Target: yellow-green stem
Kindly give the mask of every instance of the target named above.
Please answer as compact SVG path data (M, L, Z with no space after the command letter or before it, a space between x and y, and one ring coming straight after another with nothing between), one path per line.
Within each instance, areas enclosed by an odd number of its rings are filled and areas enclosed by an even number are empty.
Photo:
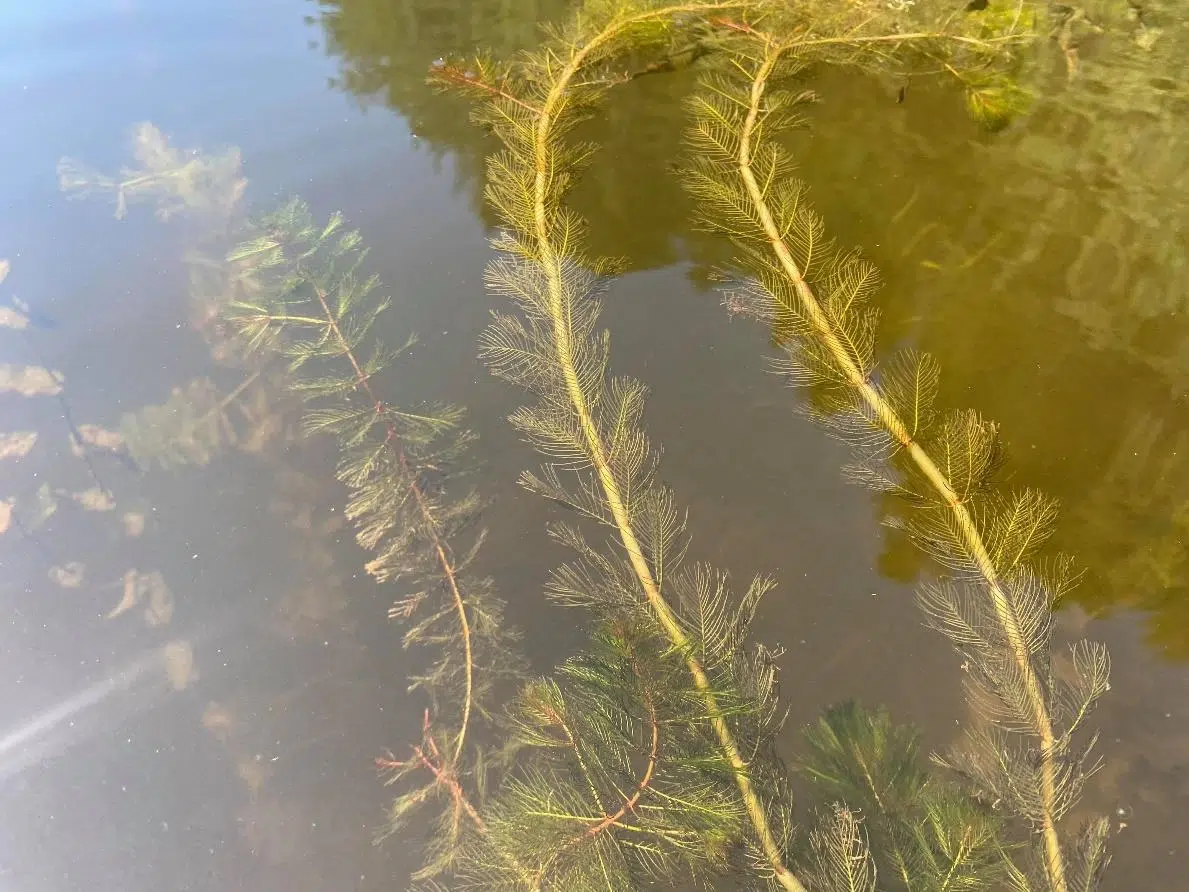
M752 142L769 76L786 47L767 40L764 59L752 80L749 108L740 137L738 155L739 172L775 254L801 302L801 308L850 381L882 425L893 436L949 507L957 528L985 583L999 620L1007 638L1023 682L1041 746L1041 768L1042 830L1046 868L1052 892L1067 892L1064 862L1055 825L1056 782L1055 737L1041 681L1037 674L1015 612L973 517L935 462L913 438L903 420L854 363L812 291L782 235L752 169Z
M646 599L671 643L686 656L687 667L706 705L718 744L730 765L761 850L778 883L789 892L806 892L803 885L786 865L764 807L750 780L748 767L724 718L704 667L692 655L691 643L661 591L640 545L621 492L608 461L606 448L592 415L575 368L569 315L566 309L560 259L552 242L548 202L553 165L551 132L556 108L570 87L570 83L592 52L633 26L687 12L704 12L733 5L725 4L682 4L623 18L613 22L572 54L566 66L560 71L540 109L535 124L535 160L534 219L539 261L547 274L556 356L563 373L569 399L577 416L590 457L621 540Z

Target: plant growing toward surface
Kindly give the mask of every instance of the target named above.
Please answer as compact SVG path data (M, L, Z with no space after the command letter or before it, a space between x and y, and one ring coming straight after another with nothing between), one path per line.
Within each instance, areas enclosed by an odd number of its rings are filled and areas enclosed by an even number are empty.
M396 798L389 832L405 825L416 809L434 799L445 800L428 862L416 877L426 879L450 871L458 882L493 888L587 887L617 876L620 889L645 874L679 876L689 869L722 870L737 847L743 810L726 760L707 742L705 696L652 624L641 627L629 570L584 543L578 530L556 530L582 552L583 559L557 573L553 590L560 599L593 600L599 585L609 602L590 650L567 661L555 676L526 683L509 710L507 745L520 756L517 770L485 804L488 752L466 740L476 715L487 715L492 687L519 669L497 600L467 572L479 542L457 560L452 546L473 522L479 500L471 493L449 502L453 466L470 437L458 431L458 410L435 406L414 412L380 401L375 380L390 357L372 327L386 303L373 297L377 282L356 273L362 257L357 235L341 233L341 219L315 226L304 204L295 201L255 224L256 234L231 253L258 282L256 299L231 302L223 314L250 348L289 356L294 386L315 401L305 428L335 433L344 451L339 474L351 493L347 512L356 522L360 544L377 555L367 567L378 579L414 580L415 593L398 602L391 614L413 622L404 640L436 648L431 669L412 681L432 695L420 742L406 759L377 760L394 782L419 775L425 782ZM780 724L771 694L772 670L762 649L744 666L742 636L767 582L759 579L733 609L722 576L704 567L669 573L666 581L685 608L680 620L691 658L724 684L714 691L719 721L746 729L758 775L769 728ZM681 524L668 494L653 486L639 508L650 553L679 560ZM644 463L647 444L624 431L616 448L626 462ZM618 465L636 491L647 470ZM623 383L620 397L638 399L640 393Z
M366 253L357 232L344 230L339 214L318 225L304 202L294 199L252 224L252 231L228 256L254 284L254 297L233 300L222 313L250 351L287 358L291 387L308 402L305 431L335 436L341 448L338 477L349 491L345 515L355 524L358 543L371 556L366 569L379 583L400 579L407 592L389 610L390 617L408 623L403 644L432 647L431 663L409 682L430 697L421 741L408 761L382 760L400 776L419 775L426 782L398 798L391 813L395 827L427 800L443 797L440 844L425 871L427 875L444 869L467 819L476 814L462 784L482 789L485 757L471 732L477 718L491 716L488 703L493 687L519 671L514 633L502 623L502 604L488 579L474 575L470 568L485 535L473 529L481 501L459 481L460 462L473 437L461 426L461 409L437 404L409 410L381 397L377 378L413 339L392 350L373 328L389 302L377 296L378 280L359 271Z
M1034 557L1052 531L1058 509L1052 500L1033 490L1005 494L993 485L1002 454L997 428L974 412L935 413L933 406L939 371L933 358L908 350L879 363L875 351L877 313L868 302L878 283L875 269L855 253L842 252L825 240L822 222L807 205L804 187L793 177L791 158L776 140L796 109L796 77L803 63L802 45L742 23L731 26L741 39L728 57L727 73L710 78L693 102L695 122L690 136L695 156L687 178L709 226L730 236L739 249L738 268L749 281L727 298L727 306L771 322L781 339L783 369L792 383L810 387L810 412L857 449L854 477L905 500L903 527L911 538L953 576L923 586L918 598L930 624L948 636L963 656L970 704L979 720L960 751L942 761L965 777L985 800L1032 824L1040 837L1041 885L1056 892L1094 889L1105 863L1106 821L1091 822L1075 850L1062 842L1058 824L1076 802L1085 778L1096 766L1089 744L1074 740L1094 702L1108 689L1109 660L1102 646L1084 641L1072 646L1069 678L1055 673L1050 654L1052 608L1075 581L1069 560L1037 561ZM1010 876L1017 888L1033 888L1033 880L1013 865Z
M759 141L795 104L767 84L808 60L879 65L911 54L935 61L964 84L972 112L994 124L1016 109L1022 97L1007 48L1026 37L1023 6L1000 22L952 20L909 31L881 6L811 21L769 14L778 37L709 4L699 7L588 8L543 51L515 64L440 65L433 76L480 98L480 121L492 128L505 147L489 164L488 196L507 228L494 242L503 255L489 270L489 286L516 301L522 316L497 315L481 346L494 371L540 396L540 405L514 414L512 421L538 449L561 461L523 479L525 485L611 528L648 623L681 655L704 703L715 746L731 768L748 822L757 865L782 887L804 888L788 864L787 814L745 770L734 725L718 712L716 689L686 637L681 601L669 597L660 573L667 557L637 531L656 525L631 500L649 501L652 465L638 425L642 387L608 380L606 338L595 333L598 295L611 268L583 256L581 225L562 203L565 190L589 149L566 146L565 137L605 89L625 79L623 55L673 48L673 23L696 16L764 53L730 47L726 65L736 77L715 79L700 102L699 151L710 160L691 176L698 196L743 246L762 297L784 279L792 309L774 321L794 326L789 338L799 373L818 384L819 414L864 447L869 460L902 450L921 485L893 484L924 503L909 528L939 558L980 580L981 591L967 592L965 579L927 589L921 597L933 620L970 653L972 699L998 721L973 733L965 770L996 805L1008 795L1015 813L1035 822L1041 833L1046 882L1054 889L1093 885L1102 865L1103 824L1095 824L1085 838L1088 854L1077 877L1069 881L1055 823L1071 804L1089 765L1070 737L1106 684L1106 652L1089 644L1073 648L1076 681L1063 685L1050 673L1048 632L1052 601L1068 583L1065 561L1042 570L1026 563L1052 526L1054 507L1037 493L983 500L974 508L972 498L986 489L1000 453L993 429L971 414L956 415L939 425L940 465L916 440L925 429L935 370L928 359L898 359L903 379L888 380L884 394L873 379L874 319L861 303L874 281L858 258L822 251L820 225L807 216L781 150ZM947 887L959 862L975 886L982 867L1007 870L1017 886L1029 880L1010 860L990 859L981 843L930 873L928 851L953 851L939 836L908 857L903 828L889 832L891 862L908 888ZM963 840L980 839L1002 852L987 818L963 820L947 806L963 800L943 795L924 810L940 833L959 826ZM843 810L828 830L813 835L817 851L848 852L849 812ZM562 585L563 598L590 604L590 590L604 594L603 609L632 603L586 575L579 599L572 584ZM797 250L828 283L824 312L799 269ZM557 535L591 555L586 540L567 530ZM599 575L624 575L596 551ZM624 470L617 466L622 443L637 443ZM1019 730L1037 742L1021 748L1012 737ZM881 479L869 462L860 469L865 479Z
M393 358L377 323L388 304L364 269L365 251L337 214L322 225L296 200L257 220L227 259L235 297L218 314L252 356L286 361L286 386L309 401L305 430L335 436L351 519L373 577L405 588L390 614L408 623L404 641L433 649L429 667L410 680L430 696L420 739L407 757L377 760L402 791L392 805L389 832L408 826L421 806L440 806L425 866L414 877L430 888L620 890L655 882L703 888L722 878L789 890L873 892L877 884L924 892L995 888L1090 892L1105 864L1105 823L1092 824L1076 854L1058 831L1093 763L1073 735L1108 682L1106 653L1092 644L1073 648L1073 679L1060 678L1049 661L1051 607L1070 581L1068 562L1034 560L1056 516L1053 504L1038 493L1002 494L991 485L1001 452L994 427L970 412L934 417L935 362L910 352L877 366L870 265L828 246L774 137L805 95L787 90L800 66L812 61L882 67L920 59L961 81L973 112L995 123L1022 101L1011 54L1030 11L930 18L923 4L856 4L806 13L711 0L665 5L651 0L594 0L535 52L513 61L436 64L435 81L470 93L502 148L489 159L487 196L503 222L486 282L515 309L496 313L480 344L492 372L535 395L510 420L548 462L520 482L574 512L574 523L550 525L550 534L576 556L553 574L548 593L560 604L586 607L594 615L592 643L549 676L524 682L502 716L495 708L501 683L521 678L521 668L491 584L473 573L480 499L458 479L470 437L455 406L401 407L385 396ZM609 89L672 59L711 56L723 63L695 100L698 158L687 178L715 226L735 239L749 284L727 300L777 327L791 378L810 385L813 412L861 452L855 476L905 498L905 529L955 577L923 588L920 599L931 621L962 649L977 723L962 754L940 761L957 772L928 772L915 733L850 703L832 709L808 733L801 768L827 803L801 837L794 836L789 773L774 748L786 715L776 695L774 653L749 641L749 625L772 582L758 577L736 598L723 571L689 561L684 512L657 476L658 456L642 426L646 386L611 373L609 338L599 327L600 297L617 271L614 263L587 255L583 222L566 205L567 191L592 149L572 143L573 132ZM101 184L123 196L188 193L199 167L177 179L155 153L143 160L153 176ZM1016 817L1033 823L1040 839L1039 880L1018 863L1011 835Z
M488 269L489 288L513 300L519 315L497 314L481 340L481 351L494 373L533 392L539 402L516 412L510 420L528 441L553 460L540 473L523 476L524 486L561 503L610 530L610 551L591 544L576 528L558 525L550 532L577 551L581 559L558 572L552 588L559 601L591 607L604 616L628 615L683 664L696 698L683 700L684 714L669 720L702 730L716 755L698 757L735 787L736 804L746 815L755 866L785 889L804 888L789 867L790 802L777 765L760 760L780 722L780 711L772 701L772 668L764 651L755 665L743 660L743 640L722 638L726 592L717 573L704 570L702 583L679 568L685 548L683 515L655 477L655 457L640 424L646 388L640 382L608 374L608 336L598 330L599 296L614 268L582 255L582 224L564 204L565 193L590 148L567 145L567 137L610 86L623 81L626 54L663 54L688 40L688 27L734 7L727 3L643 4L590 4L544 48L504 67L482 60L464 68L445 64L435 74L443 84L465 88L480 100L478 117L492 129L504 148L489 160L487 194L506 227L493 243L500 256ZM745 617L768 585L757 580L742 602ZM612 867L600 857L589 876ZM684 587L694 597L678 598ZM615 823L603 827L615 837Z

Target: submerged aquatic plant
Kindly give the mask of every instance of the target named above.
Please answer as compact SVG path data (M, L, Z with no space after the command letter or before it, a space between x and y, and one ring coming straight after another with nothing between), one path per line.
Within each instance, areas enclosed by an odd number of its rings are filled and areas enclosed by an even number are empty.
M870 888L875 878L865 839L853 812L841 805L812 833L809 857L796 874L791 866L791 797L770 745L783 717L772 690L774 672L766 650L748 662L745 622L722 625L730 600L713 571L703 571L693 598L683 596L684 521L671 495L655 479L656 458L641 427L644 385L610 375L608 338L598 330L599 297L615 271L614 264L584 254L582 223L565 204L565 194L592 148L569 143L570 133L609 88L657 67L653 59L688 54L691 41L710 52L724 35L755 30L731 17L743 7L711 2L668 6L645 3L588 3L567 29L557 30L543 48L514 62L436 63L430 78L476 97L478 121L492 130L504 148L489 159L487 195L505 227L493 242L500 256L488 269L488 286L517 305L518 315L498 313L482 338L481 351L494 373L533 392L539 402L512 415L517 430L551 460L540 473L523 475L522 484L610 530L606 549L590 543L576 527L554 526L554 537L578 550L581 560L558 571L552 592L561 602L591 607L607 622L628 619L683 668L689 694L672 704L664 727L701 728L688 743L699 762L733 784L734 791L709 786L721 805L701 804L700 813L717 813L727 828L728 807L736 808L755 872L786 889L805 889L804 874L818 888ZM762 11L826 60L852 62L913 46L957 75L987 109L990 95L1012 94L1004 48L1022 38L1022 6L1004 27L903 29L908 17L861 4L826 21L795 21L771 8ZM524 838L549 839L538 826L543 816L564 821L596 821L598 833L563 844L572 874L603 888L611 875L626 883L625 864L617 822L590 814L604 807L595 784L588 803L581 782L563 794L552 775L533 795L500 800L517 835L502 834L497 857L472 857L485 868L497 865L495 884L515 888L528 876L538 888L558 857L547 845L525 848ZM914 850L914 864L933 865L937 876L978 876L996 842L992 833L981 833L979 845L948 852L946 831L970 829L949 806L962 797L942 798L925 810L926 820L955 819ZM900 865L918 888L929 888L927 867L910 867L906 854ZM767 584L755 584L741 602L748 617ZM580 776L593 755L574 753ZM654 769L654 751L646 759L649 779ZM627 798L633 807L644 786Z
M774 699L771 656L761 648L750 658L742 633L768 583L758 579L735 609L719 572L681 567L686 547L683 514L655 477L656 457L640 424L646 389L639 381L610 375L608 335L598 329L599 297L614 269L610 263L583 256L581 222L564 203L566 191L591 148L569 144L568 137L608 88L630 76L627 55L661 55L685 44L707 16L733 8L729 3L592 3L541 49L505 66L481 59L468 66L445 65L432 76L477 97L479 120L492 128L504 148L489 159L487 196L502 217L504 229L493 243L500 256L488 267L488 287L513 301L519 314L497 313L481 340L481 352L496 375L524 387L539 399L511 416L512 424L551 461L540 473L522 476L525 487L567 506L610 531L606 549L590 543L576 527L555 525L550 533L577 551L580 559L557 572L551 590L558 601L586 606L609 618L629 616L687 673L691 694L676 701L665 725L702 731L692 739L706 750L691 752L707 773L706 793L722 804L652 801L649 808L708 814L728 807L740 810L756 870L786 890L804 888L787 864L792 802L769 744L783 717ZM567 848L568 857L588 857L593 864L572 873L594 879L619 865L604 857L607 845L622 853L634 840L613 821L599 822L600 832ZM521 807L516 820L531 834L532 809Z
M476 719L490 716L489 699L494 687L520 670L513 632L502 623L502 605L489 580L470 571L485 534L474 527L481 500L459 477L466 469L461 460L473 437L461 426L462 410L448 404L405 408L383 397L377 379L412 340L393 350L374 329L389 300L378 295L379 281L359 271L365 255L358 233L345 230L341 215L316 224L306 204L296 199L254 222L251 234L228 257L255 281L254 296L231 301L222 314L251 351L287 358L292 388L310 404L305 416L306 432L335 436L341 448L338 476L349 492L345 515L354 522L359 545L372 555L366 570L379 582L399 581L407 591L389 610L390 617L407 623L404 645L432 648L431 662L410 683L430 696L421 742L409 761L384 760L401 778L417 774L426 782L400 795L393 806L392 823L399 826L419 805L445 797L440 823L442 841L424 871L427 876L444 868L468 814L475 814L466 789L482 789L485 756L472 731Z
M58 538L72 543L66 553L59 543L48 542L45 532L54 517L69 524L72 509L105 519L109 533L134 538L143 531L144 514L131 509L131 499L117 498L115 489L108 485L109 475L115 466L134 473L139 471L118 434L96 425L76 422L65 374L50 367L39 337L55 323L14 295L9 295L4 306L0 306L0 336L7 330L19 333L25 351L37 360L37 365L0 363L0 396L27 398L52 397L57 405L57 418L77 467L40 464L55 455L54 443L62 441L48 429L0 431L0 472L12 461L20 468L19 481L1 480L5 489L14 484L24 491L0 499L0 535L13 528L45 568L49 579L63 588L78 588L88 581L89 566L75 550L74 536L64 535ZM0 284L6 279L10 267L7 260L0 260Z
M800 43L744 25L723 72L710 77L694 100L693 160L686 176L708 226L731 237L739 250L737 268L748 281L727 298L731 307L768 321L778 334L783 355L780 367L792 384L808 386L810 413L854 447L859 458L851 470L854 478L901 497L906 505L901 524L911 538L953 575L921 588L918 598L930 624L948 636L962 655L969 701L979 722L968 730L964 747L942 761L965 777L986 801L1031 823L1040 839L1040 885L1055 892L1093 890L1105 865L1106 820L1091 822L1076 848L1063 841L1058 824L1076 802L1086 777L1096 768L1091 746L1075 738L1096 700L1108 689L1109 661L1104 647L1085 641L1072 645L1069 677L1055 671L1050 651L1053 607L1076 579L1067 558L1045 561L1034 558L1051 533L1057 516L1056 502L1033 490L1005 494L993 482L1003 454L996 426L972 411L941 413L933 410L939 370L932 357L906 349L884 362L876 361L876 312L868 302L879 281L872 264L829 243L777 136L793 122L801 89L797 76L808 56ZM1031 889L1034 880L1012 865L1011 880L1018 889Z
M61 191L80 197L101 194L114 195L116 218L121 219L127 215L129 203L155 201L157 217L164 220L184 211L209 215L216 220L227 220L237 208L246 186L238 149L229 149L219 154L181 149L171 145L165 134L151 122L142 122L133 129L133 151L137 167L123 167L117 176L103 174L71 158L63 157L57 166Z
M882 889L898 888L912 892L949 892L1001 888L1010 872L1004 858L1006 828L1003 813L970 796L929 769L921 753L919 734L911 727L895 725L885 710L868 710L851 701L830 708L819 721L804 731L805 750L800 767L818 790L832 801L844 802L864 817L863 830L869 840Z
M494 685L519 673L497 598L469 569L483 536L474 532L479 499L456 479L468 438L455 407L400 408L383 397L380 380L397 354L377 335L378 283L361 272L362 245L337 216L320 225L297 200L260 219L229 259L251 283L222 313L252 352L288 360L291 386L311 402L305 427L337 438L350 516L374 577L411 586L391 614L410 623L404 641L434 647L432 666L412 681L432 698L410 756L378 760L394 780L421 779L393 803L390 831L406 825L423 805L443 804L420 881L447 874L458 889L627 889L655 880L704 887L723 874L788 890L875 890L878 876L916 892L980 889L1001 881L1029 890L1031 879L1006 856L1004 813L1031 819L1041 831L1044 884L1055 892L1089 892L1105 862L1101 823L1086 834L1083 860L1069 868L1055 825L1073 802L1088 765L1071 736L1106 683L1106 653L1089 645L1074 649L1075 684L1057 680L1049 664L1049 617L1066 566L1038 567L1030 559L1052 523L1053 506L1038 495L998 496L987 488L1000 453L993 428L968 412L930 424L936 365L911 353L876 371L873 314L862 304L874 282L869 266L827 247L780 150L767 138L796 103L771 87L807 58L860 63L915 49L959 77L982 109L996 89L1012 95L998 49L1017 39L1018 11L1001 34L902 28L913 6L860 5L808 22L766 9L765 33L740 5L708 1L673 5L595 0L538 51L517 61L435 65L436 80L472 94L503 148L490 159L488 197L503 221L487 283L518 311L496 314L480 345L493 372L536 395L511 421L549 461L522 484L576 512L579 521L549 528L577 557L554 574L549 591L559 603L587 607L597 616L594 643L553 675L524 684L509 711L508 747L519 759L492 794L487 769L494 751L476 744L476 717L490 715ZM773 747L785 717L776 695L773 653L749 643L749 625L771 582L761 577L735 598L722 571L688 562L684 514L657 476L657 456L642 427L645 385L610 373L608 337L599 328L599 300L616 267L585 253L583 223L566 207L566 192L591 149L571 143L573 130L608 89L690 50L691 43L727 52L728 73L712 81L699 105L704 158L692 177L700 195L743 248L742 266L757 280L736 302L778 325L794 377L813 383L817 413L863 451L859 475L909 499L908 531L960 575L921 594L930 616L967 653L973 701L992 722L972 735L971 754L958 768L976 782L976 797L925 772L915 735L853 705L833 709L809 734L804 770L832 799L798 849L787 774Z

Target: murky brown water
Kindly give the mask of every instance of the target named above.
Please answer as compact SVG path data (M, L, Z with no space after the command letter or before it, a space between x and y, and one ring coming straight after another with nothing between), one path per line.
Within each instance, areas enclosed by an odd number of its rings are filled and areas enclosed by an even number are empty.
M204 466L140 472L97 458L93 470L118 503L113 511L88 511L70 496L94 487L93 471L70 453L70 430L56 397L0 393L1 429L38 432L28 456L0 461L0 495L23 508L0 539L0 584L7 621L0 629L0 890L380 889L402 884L414 839L370 845L386 799L370 760L416 733L421 705L403 692L407 661L383 615L392 598L369 583L339 514L329 452L239 418L240 447ZM1097 714L1106 766L1086 794L1086 811L1121 810L1107 890L1187 888L1189 820L1189 507L1185 232L1189 232L1189 164L1177 151L1189 102L1184 81L1138 76L1112 84L1128 101L1106 116L1094 67L1083 81L1018 127L994 136L978 132L948 91L913 83L900 104L893 89L844 72L817 81L823 100L798 148L819 209L842 242L858 244L884 269L885 342L912 341L941 359L944 403L975 407L1002 424L1016 481L1056 493L1066 507L1059 542L1091 568L1061 627L1109 642L1114 686ZM536 22L558 15L560 2L212 0L200 5L59 1L0 11L0 115L7 143L0 173L0 254L13 264L0 296L17 295L56 324L24 333L0 328L0 362L56 368L73 423L105 426L196 376L211 376L223 393L238 386L193 330L184 253L201 233L184 219L161 223L145 205L114 221L109 197L70 202L59 190L54 165L68 155L108 172L128 163L131 127L149 119L179 147L240 148L252 208L298 192L321 214L340 208L374 248L369 262L395 295L389 323L422 336L396 387L415 398L465 402L480 435L493 532L483 559L543 670L581 640L578 615L542 605L541 586L556 557L541 534L550 507L516 489L515 474L536 462L503 421L520 397L490 379L473 354L490 305L480 282L489 253L479 193L484 142L456 102L433 95L422 80L430 59L483 46L502 53L533 42ZM607 298L615 366L650 383L649 432L666 447L663 475L690 508L696 553L743 576L762 570L781 580L758 626L783 657L793 728L846 695L884 703L944 746L962 713L955 659L943 641L921 628L910 590L921 569L910 548L882 526L880 500L840 481L844 450L792 411L795 397L765 372L766 332L727 317L697 273L722 247L687 227L688 207L670 168L680 148L682 76L642 78L587 127L603 148L573 197L592 225L593 252L626 256L632 269ZM1189 47L1183 22L1166 21L1161 39Z

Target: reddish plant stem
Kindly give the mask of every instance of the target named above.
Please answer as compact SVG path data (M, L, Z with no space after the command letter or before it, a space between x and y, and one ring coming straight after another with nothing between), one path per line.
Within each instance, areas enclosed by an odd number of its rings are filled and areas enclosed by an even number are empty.
M378 757L374 760L378 769L385 770L397 770L413 766L424 768L433 776L435 783L445 787L449 792L457 808L465 812L481 833L486 833L486 825L469 800L450 766L446 763L434 738L429 733L429 713L426 709L423 727L424 735L424 745L415 745L411 746L412 756L409 760L396 760L391 757Z
M539 109L501 87L482 80L476 75L468 77L466 72L460 72L457 66L449 65L443 68L431 70L431 78L461 87L476 89L498 98L508 101L533 113L537 113Z
M659 761L660 727L654 701L650 694L644 690L644 701L649 713L649 723L651 730L651 742L647 765L633 792L614 813L607 814L580 834L572 838L562 845L558 849L539 871L534 882L534 890L540 890L549 871L561 856L569 849L596 836L610 827L617 825L628 813L632 812L652 783Z
M473 696L473 658L470 623L449 548L438 531L436 522L427 500L408 462L395 426L389 421L385 421L386 431L385 441L391 448L402 470L410 480L410 490L425 521L435 554L443 572L459 618L464 649L466 677L466 688L461 721L453 758L457 759L461 754L468 728ZM329 328L355 373L356 389L372 403L378 416L383 416L385 404L374 392L370 383L329 304L325 291L311 280L311 285L326 319Z

